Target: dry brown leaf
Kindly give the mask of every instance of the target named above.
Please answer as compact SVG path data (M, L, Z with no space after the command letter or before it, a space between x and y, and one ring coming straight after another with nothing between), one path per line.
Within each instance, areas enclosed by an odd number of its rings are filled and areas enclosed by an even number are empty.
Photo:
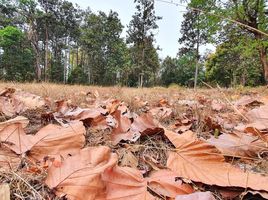
M0 148L0 171L7 171L17 169L19 165L21 160L19 156L6 147L2 146Z
M263 151L263 150L267 150L267 142L261 141L258 137L249 135L244 133L236 132L235 132L228 134L224 133L219 136L218 139L213 137L208 140L208 143L217 147L223 154L231 156L253 157L259 155L257 154Z
M160 195L168 197L174 198L178 195L187 194L193 193L194 192L193 188L189 185L182 182L175 173L169 170L160 170L158 171L153 171L147 179L149 188L157 194Z
M247 106L255 104L258 105L262 104L262 102L258 100L259 99L246 95L248 96L244 96L242 97L238 100L234 102L234 105L237 106Z
M134 107L139 108L145 107L149 105L148 101L144 101L139 97L136 96L134 99L134 102L133 100Z
M108 147L101 146L99 147L89 147L81 150L78 154L68 157L62 162L61 166L51 166L48 171L48 175L46 181L45 181L48 186L55 191L58 196L66 195L65 197L69 200L94 200L96 199L105 192L105 185L101 179L101 175L105 169L112 167L116 164L117 160L117 155L112 153Z
M118 144L121 140L127 140L134 141L134 142L139 138L140 134L136 134L132 132L129 132L131 126L131 122L129 118L125 116L121 115L121 111L118 110L113 113L113 117L115 118L117 122L117 126L113 129L111 135L111 139L114 145Z
M41 97L27 92L21 91L16 91L16 90L12 88L8 88L0 92L0 111L5 114L5 115L10 117L20 113L28 109L34 109L45 105L46 104L45 100Z
M22 128L24 128L28 125L29 121L28 119L22 116L18 116L14 118L0 123L0 131L1 131L9 125L14 124L21 124L22 126Z
M137 168L138 164L138 159L133 154L130 150L125 149L121 149L121 150L120 154L122 155L120 159L120 166L127 167Z
M266 184L268 181L268 177L253 173L244 171L231 165L231 164L225 162L224 155L223 157L217 148L207 143L196 138L196 137L193 133L189 132L179 135L170 131L166 131L165 134L176 147L176 152L170 152L170 154L167 163L167 167L169 168L181 177L189 179L193 181L200 182L210 185L216 185L225 187L232 186L237 187L250 188L254 190L263 190L268 191L268 185Z
M214 99L213 101L212 99L211 106L212 110L219 111L223 110L226 106L226 105L221 102L218 101Z
M0 123L0 140L3 144L5 146L9 148L18 154L20 154L24 153L29 150L30 150L33 145L32 141L28 139L33 136L27 136L25 133L23 128L25 128L28 123L28 119L20 116L13 119Z
M57 106L56 107L56 111L53 115L56 121L60 123L63 126L73 121L83 121L85 125L90 126L95 126L100 124L100 122L105 124L106 119L104 115L106 115L108 111L102 108L82 108L75 106L71 105L69 101L62 100L56 102Z
M79 153L80 149L84 146L85 140L84 135L86 131L84 126L83 126L82 122L70 123L67 127L56 126L56 125L50 124L39 130L33 138L31 138L33 145L28 155L33 158L39 160L41 160L47 156L52 156L59 155L64 158L69 155L73 155Z
M136 117L133 122L131 126L131 131L135 133L139 133L142 135L151 135L156 134L163 133L163 129L158 126L155 122L151 114L147 113L141 115Z
M46 103L45 99L37 95L32 94L24 91L16 91L14 94L14 98L22 102L25 107L25 109L35 109L44 106Z
M196 192L192 194L184 195L179 195L174 199L177 200L215 200L215 199L212 193L207 191L208 192Z
M170 105L167 99L160 99L158 103L158 106L161 107L169 107Z
M250 121L251 123L255 123L254 127L260 130L264 129L268 129L268 105L263 105L265 106L261 106L258 108L253 109L246 114L246 116Z
M160 120L164 120L169 118L172 117L173 112L171 108L163 107L156 107L149 110L149 111L152 115L153 116L157 119Z
M106 200L123 200L127 199L128 200L151 200L155 199L147 190L147 182L143 177L141 173L141 172L136 169L131 168L127 167L122 167L116 166L112 168L108 168L104 173L102 177L106 185Z
M10 200L10 188L8 184L1 184L0 187L0 199L3 200Z

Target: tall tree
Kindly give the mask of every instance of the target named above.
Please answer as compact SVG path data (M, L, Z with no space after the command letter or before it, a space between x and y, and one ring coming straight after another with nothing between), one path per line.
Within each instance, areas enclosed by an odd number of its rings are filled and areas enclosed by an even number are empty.
M127 33L128 33L127 39L127 43L131 45L131 56L133 64L133 71L132 76L136 82L138 79L141 87L143 83L143 77L148 81L151 77L155 77L159 66L159 61L156 49L153 44L154 40L154 35L155 35L153 31L158 28L156 21L161 19L161 17L155 15L154 4L154 0L134 0L134 4L135 2L137 11L132 17L132 19L129 24ZM146 56L150 54L152 56Z
M34 76L33 69L33 63L34 57L32 49L28 40L26 36L22 31L15 27L11 26L8 26L0 30L0 47L3 51L0 52L0 64L1 72L0 70L1 78L6 80L23 81L28 81L32 80Z
M103 12L96 14L89 12L86 17L84 25L82 26L81 41L82 53L85 53L86 57L86 63L77 67L84 67L84 73L87 73L88 75L89 82L94 84L109 85L116 83L116 77L118 73L122 73L127 65L126 64L126 54L127 49L126 45L123 40L120 36L123 30L123 26L120 21L116 12L110 11L108 15Z
M264 78L267 84L268 82L268 59L267 55L268 51L268 36L261 33L260 31L268 33L268 22L267 5L267 1L265 0L232 0L229 5L228 3L227 5L227 9L231 10L227 13L230 15L236 20L248 26L240 26L249 33L253 34L255 38L256 48L258 49L260 60L262 64L264 77Z
M195 56L193 62L197 63L196 64L194 84L195 88L197 84L198 73L199 69L198 70L200 56L199 49L200 46L209 42L212 38L213 32L214 34L216 30L214 26L218 26L217 25L218 20L212 16L207 16L206 13L216 9L216 5L217 1L215 0L192 0L188 3L187 12L183 15L184 21L182 22L180 31L182 35L179 39L179 44L183 45L179 50L179 55L181 56L190 52L195 52ZM212 21L215 23L210 23Z

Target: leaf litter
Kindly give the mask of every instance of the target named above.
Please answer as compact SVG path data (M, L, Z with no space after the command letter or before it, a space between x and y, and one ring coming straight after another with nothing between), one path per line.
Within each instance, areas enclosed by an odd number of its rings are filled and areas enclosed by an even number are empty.
M268 197L268 132L267 124L268 114L267 110L268 102L265 96L259 97L246 95L236 98L229 95L227 101L209 96L202 90L199 95L187 95L186 100L174 95L169 98L159 96L158 101L150 102L138 96L128 103L116 98L110 98L106 99L97 91L80 94L87 96L82 108L72 103L69 99L53 100L11 88L7 88L0 92L0 109L2 116L0 126L0 184L9 186L11 193L11 199L68 199L72 200L117 199L141 200L146 199L198 199L202 200L225 199L259 199Z

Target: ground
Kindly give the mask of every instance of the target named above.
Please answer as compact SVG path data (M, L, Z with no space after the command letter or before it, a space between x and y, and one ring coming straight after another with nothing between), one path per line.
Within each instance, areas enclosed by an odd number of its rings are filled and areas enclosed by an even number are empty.
M69 100L70 104L78 106L82 108L86 108L96 100L103 101L117 99L126 103L131 111L140 114L148 112L151 109L158 107L170 108L172 111L172 115L165 117L164 116L156 117L162 126L180 133L190 129L200 138L204 139L215 138L229 130L228 126L235 126L241 123L247 123L245 112L257 106L253 101L246 104L242 110L236 108L234 105L241 97L246 96L252 98L258 97L258 99L264 98L268 95L268 91L267 87L250 88L239 88L229 89L217 87L218 88L204 88L192 89L175 86L167 88L159 87L145 88L105 87L93 86L71 85L66 85L46 83L0 83L0 89L13 88L29 92L44 97L49 103L59 100ZM97 129L93 127L87 127L85 146L109 146L119 157L119 166L127 166L139 169L145 177L151 170L162 169L166 168L166 164L169 151L175 148L166 136L160 133L141 137L137 142L124 142L114 145L110 139L109 130ZM11 199L30 199L39 198L37 194L46 195L53 199L57 199L57 197L50 195L51 191L43 184L43 180L47 172L37 174L39 176L11 173L3 173L0 178L0 181L10 183L13 194ZM49 113L52 108L43 108L28 110L20 114L28 118L30 123L25 130L27 134L34 134L42 127L50 123L58 123L46 116L44 118L44 113ZM227 155L226 161L249 171L256 172L264 174L268 174L268 162L266 158L262 157L258 159L240 159L243 157L231 157ZM218 187L206 186L202 186L202 190L208 190L212 191L217 199L223 199ZM1 122L10 118L2 117ZM29 164L26 159L22 164Z

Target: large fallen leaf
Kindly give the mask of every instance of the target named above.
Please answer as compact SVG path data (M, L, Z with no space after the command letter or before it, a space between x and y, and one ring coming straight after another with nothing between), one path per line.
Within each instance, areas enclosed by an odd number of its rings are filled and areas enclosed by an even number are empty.
M206 192L197 192L192 194L184 195L179 195L174 199L177 200L215 200L215 199L212 193L208 191Z
M260 102L258 98L254 97L252 97L247 95L240 98L240 99L234 102L234 105L237 106L247 106L255 104L258 105L262 104L261 100Z
M34 158L40 160L46 156L53 155L60 155L64 157L69 154L73 154L78 152L83 147L85 139L84 135L85 133L85 128L81 122L74 123L70 124L66 127L63 127L51 124L43 128L34 135L26 135L23 128L25 128L28 122L27 118L21 117L17 117L7 121L0 124L0 141L7 147L18 154L21 154L30 151L29 155Z
M6 171L15 170L19 165L21 160L19 156L6 147L2 146L0 148L0 171Z
M263 105L265 106L261 106L258 108L253 109L246 114L246 116L250 121L251 123L255 123L255 128L260 129L258 130L264 129L268 129L268 105Z
M196 136L191 132L187 132L181 135L175 133L170 131L165 131L165 134L176 147L176 151L170 153L167 163L168 168L169 168L176 173L181 177L190 179L197 182L201 182L210 185L216 185L225 187L232 186L237 187L250 188L254 190L268 190L268 177L253 173L244 171L231 165L231 164L225 162L224 156L221 155L221 152L213 146L207 143L196 138Z
M127 167L122 167L116 166L112 168L108 168L105 172L102 177L106 185L106 200L123 200L127 199L128 200L151 200L155 199L147 190L147 182L143 177L141 173L141 172L136 169Z
M22 102L25 107L25 109L35 109L44 106L46 103L45 99L37 95L29 93L30 92L20 91L22 90L17 90L14 94L14 98L15 98L21 102Z
M219 136L218 139L213 137L212 138L208 140L208 143L217 147L224 155L231 156L253 157L258 155L261 152L265 150L267 151L267 142L264 141L255 136L249 135L245 133L235 132L228 134L224 133Z
M158 170L160 171L155 171L151 173L149 178L147 178L149 188L155 192L157 194L168 197L174 198L178 195L187 194L193 193L194 192L193 188L189 185L182 182L175 173L169 170Z
M31 140L29 140L29 137L32 137L26 135L23 128L27 127L28 122L27 118L26 118L19 116L15 118L1 123L0 124L0 140L3 144L5 146L9 148L18 154L21 154L31 149L32 145L33 145Z
M105 169L112 167L116 164L117 160L117 155L112 153L108 147L101 146L99 147L89 147L81 150L78 154L68 157L64 160L60 166L56 166L52 165L48 171L48 175L46 181L45 181L49 188L54 190L58 196L65 196L69 200L95 200L105 192L105 185L101 178L101 174L103 173Z
M73 155L80 152L80 150L84 145L85 141L85 137L84 135L86 131L81 121L76 123L70 123L67 127L63 127L51 124L48 125L38 131L34 137L30 138L33 145L29 152L29 156L38 160L45 158L46 156L50 156L59 155L64 158L68 155Z
M0 92L0 111L5 114L5 115L10 117L20 113L28 109L34 109L42 106L46 104L45 100L41 97L27 92L16 90L12 88L8 88Z

